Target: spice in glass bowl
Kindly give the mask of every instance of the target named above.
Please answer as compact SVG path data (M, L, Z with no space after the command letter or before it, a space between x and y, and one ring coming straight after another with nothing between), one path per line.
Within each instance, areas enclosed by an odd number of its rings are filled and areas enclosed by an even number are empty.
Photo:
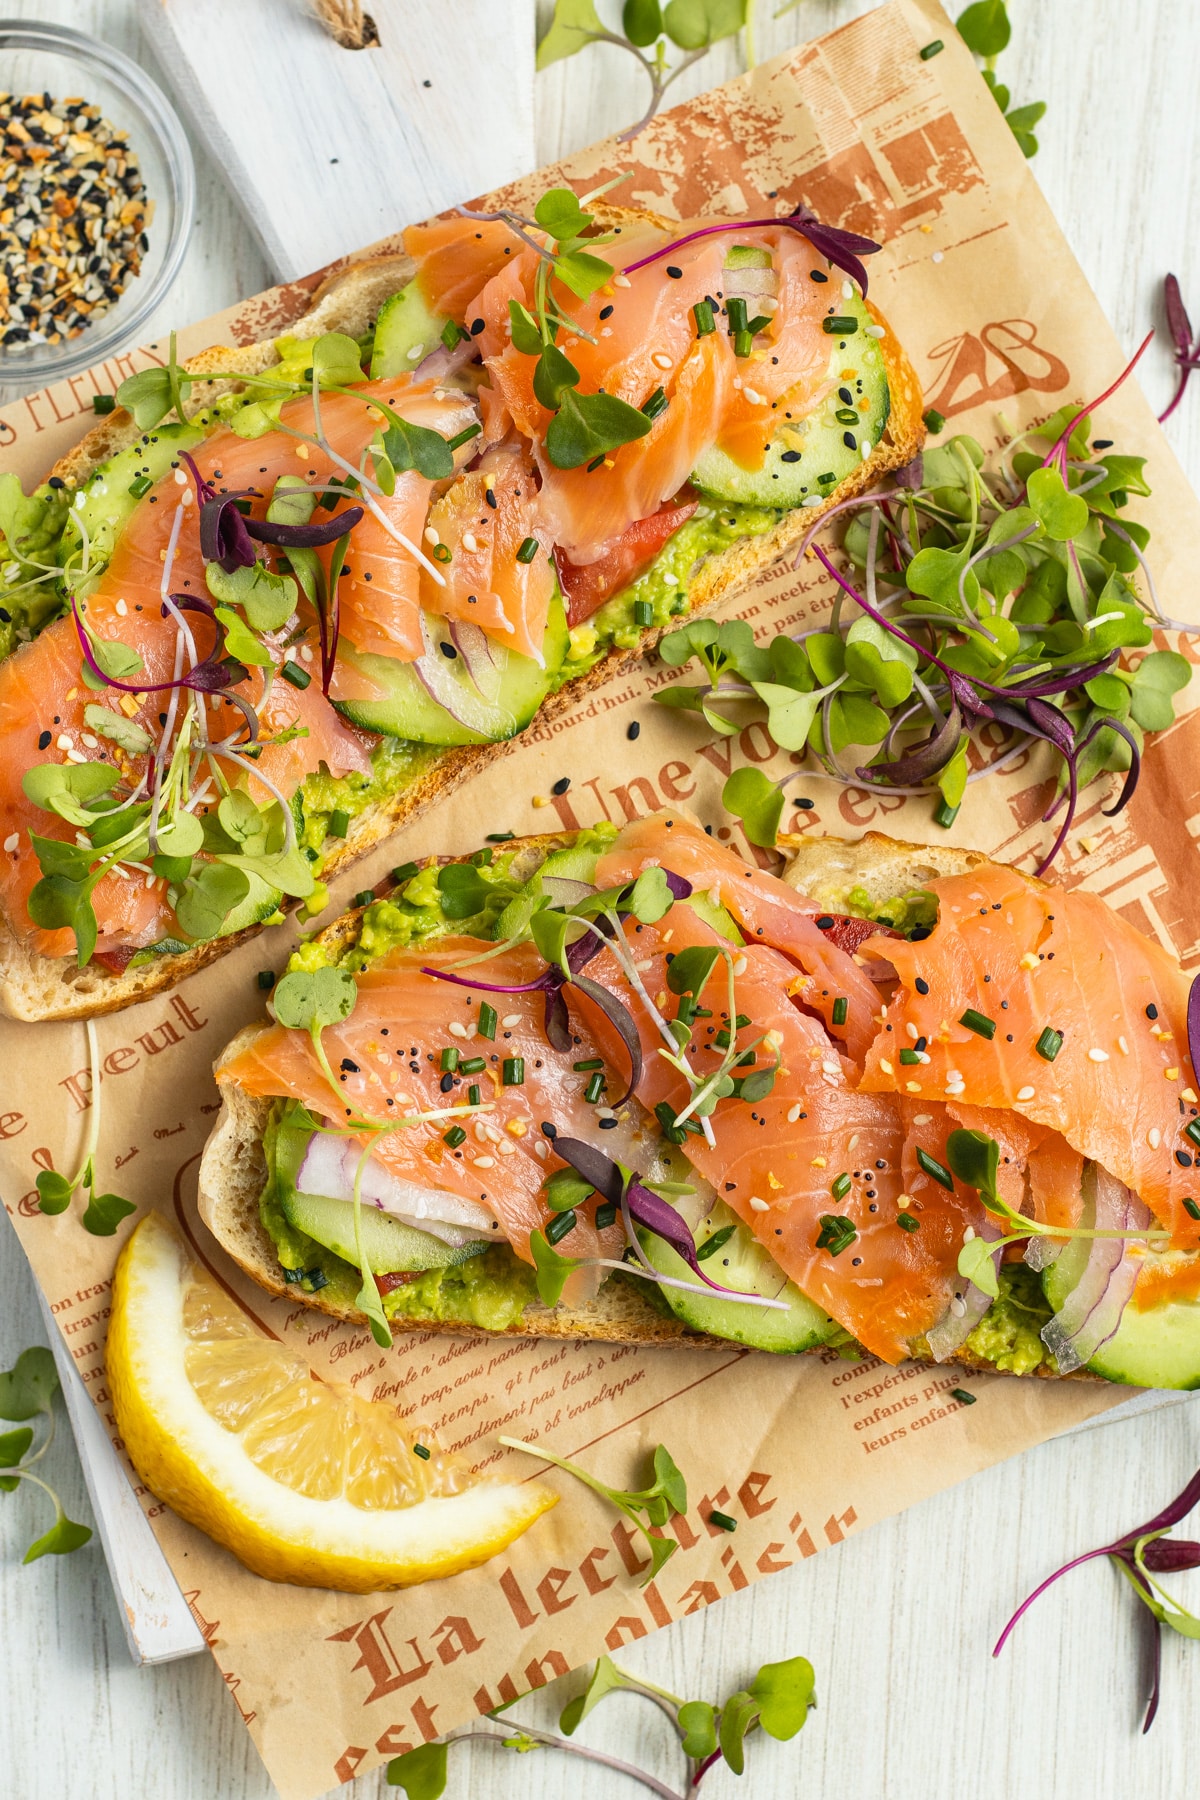
M113 305L140 270L153 210L129 136L102 116L99 107L77 97L54 99L47 93L21 96L0 93L0 344L57 343L77 337L87 325Z

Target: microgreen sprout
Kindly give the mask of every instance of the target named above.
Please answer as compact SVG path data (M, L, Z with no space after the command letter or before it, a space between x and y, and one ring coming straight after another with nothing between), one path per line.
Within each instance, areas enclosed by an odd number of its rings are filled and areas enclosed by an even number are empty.
M1174 348L1174 361L1179 372L1175 392L1167 406L1159 416L1159 423L1165 422L1174 412L1181 402L1192 374L1200 367L1200 330L1194 336L1190 320L1184 304L1178 278L1170 272L1164 279L1164 307L1167 324Z
M747 623L694 620L664 637L658 651L669 668L699 661L705 681L662 688L655 697L659 704L700 714L711 729L732 738L765 707L767 729L796 765L777 783L752 766L732 771L722 796L753 844L775 845L786 786L812 765L843 785L884 793L932 796L939 822L952 822L968 788L1041 741L1061 759L1063 779L1043 818L1062 818L1037 871L1044 872L1068 838L1080 794L1105 770L1124 776L1108 814L1119 812L1135 791L1145 736L1174 722L1173 696L1190 680L1190 662L1175 650L1151 647L1156 629L1195 629L1162 613L1145 556L1148 531L1125 513L1131 496L1148 494L1143 458L1090 448L1090 409L1075 405L1024 433L990 464L975 439L959 435L930 449L887 488L839 502L808 531L796 555L821 565L837 588L827 623L759 645ZM818 537L835 521L850 573L836 564ZM847 769L839 758L851 747L868 746L870 757ZM1116 381L1097 405L1128 377L1148 339ZM995 748L997 725L1008 739Z
M1143 1723L1143 1732L1148 1731L1157 1713L1160 1698L1162 1629L1164 1625L1185 1638L1200 1639L1200 1620L1170 1596L1156 1577L1161 1574L1200 1567L1200 1544L1170 1538L1169 1533L1200 1503L1200 1471L1196 1473L1175 1500L1144 1524L1105 1545L1071 1559L1046 1578L1029 1594L1006 1624L992 1654L998 1656L1021 1618L1037 1598L1067 1573L1086 1562L1107 1556L1130 1584L1152 1620L1153 1642L1152 1683Z
M54 1439L56 1423L53 1402L59 1383L52 1352L40 1345L23 1351L10 1371L0 1372L0 1419L20 1423L20 1429L0 1433L0 1491L13 1492L25 1481L39 1487L53 1503L56 1517L50 1528L30 1545L22 1561L28 1564L46 1554L65 1555L89 1542L92 1530L69 1519L56 1492L40 1475L33 1473L34 1467L48 1452ZM36 1450L33 1446L39 1421L44 1427L44 1435Z
M90 1102L87 1134L79 1167L73 1176L67 1177L53 1170L41 1170L36 1179L39 1210L44 1214L54 1216L66 1211L76 1193L82 1189L88 1198L81 1222L90 1235L113 1236L121 1221L136 1210L135 1205L114 1193L96 1194L95 1159L99 1143L101 1120L101 1089L99 1053L95 1023L88 1019L86 1026L90 1080Z
M672 1514L683 1515L687 1509L687 1490L684 1478L664 1445L657 1446L653 1455L653 1481L643 1490L620 1490L607 1485L575 1463L547 1451L540 1446L502 1435L497 1441L504 1446L538 1458L572 1475L614 1506L644 1537L651 1560L640 1584L644 1586L654 1579L679 1546L676 1540L663 1535L661 1528L667 1524Z
M403 1788L410 1800L437 1800L446 1790L448 1752L460 1742L489 1742L524 1753L544 1746L624 1774L664 1800L689 1800L710 1768L723 1761L738 1775L745 1769L745 1742L757 1729L782 1742L799 1733L815 1703L813 1667L803 1656L763 1665L747 1685L718 1702L685 1699L641 1677L631 1675L602 1654L591 1671L584 1689L567 1702L559 1716L561 1736L523 1725L508 1734L471 1727L393 1759L387 1766L388 1785ZM682 1792L636 1765L602 1751L570 1741L579 1726L607 1696L617 1692L632 1693L656 1706L669 1719L686 1761L686 1778ZM515 1700L493 1709L492 1718L510 1709Z

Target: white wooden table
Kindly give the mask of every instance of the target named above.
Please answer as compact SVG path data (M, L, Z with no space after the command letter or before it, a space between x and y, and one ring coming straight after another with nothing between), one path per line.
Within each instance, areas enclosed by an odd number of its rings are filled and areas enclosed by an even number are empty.
M1194 1749L1200 1738L1200 1649L1176 1639L1166 1645L1162 1714L1148 1739L1138 1736L1143 1636L1125 1587L1105 1565L1078 1572L1043 1601L998 1664L988 1649L1014 1602L1054 1565L1146 1518L1179 1489L1200 1460L1200 1406L1190 1403L1043 1447L672 1627L625 1654L629 1664L686 1695L715 1698L763 1661L804 1651L816 1665L821 1706L796 1744L754 1743L744 1788L718 1770L704 1784L714 1799L750 1790L762 1800L929 1800L976 1790L1042 1800L1167 1800L1195 1786ZM1049 99L1036 171L1124 343L1132 348L1157 312L1161 274L1175 268L1200 317L1200 8L1185 0L1012 0L1017 37L1001 68L1019 100ZM21 1568L20 1549L43 1527L37 1501L24 1493L0 1497L0 1790L21 1800L267 1800L272 1790L213 1664L204 1656L150 1670L132 1668L99 1548ZM199 204L191 256L158 325L202 316L267 284L267 272L218 174L197 146ZM628 122L634 101L619 52L596 50L539 78L538 141L542 161ZM603 1800L637 1791L620 1778L544 1755L462 1750L448 1794L553 1800L569 1789ZM614 1699L583 1731L678 1780L663 1720L634 1701ZM153 66L133 21L133 0L8 0L7 13L51 18L99 33ZM0 1368L43 1335L31 1281L7 1238L0 1276ZM812 0L774 26L777 0L759 0L761 56L867 9L866 0ZM1169 428L1193 480L1200 484L1200 382ZM54 1451L51 1470L74 1517L89 1515L69 1440ZM728 48L691 71L692 93L736 72ZM1165 400L1170 382L1167 351L1155 349L1144 376L1148 392ZM1183 1577L1178 1591L1200 1606L1197 1577ZM376 1775L345 1793L387 1792ZM529 1716L550 1723L550 1700Z

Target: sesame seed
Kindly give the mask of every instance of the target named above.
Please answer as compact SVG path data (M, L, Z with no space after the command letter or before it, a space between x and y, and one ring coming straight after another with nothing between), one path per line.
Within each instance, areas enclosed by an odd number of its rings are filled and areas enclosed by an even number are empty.
M495 1159L489 1155L474 1157L474 1167L485 1169L489 1169L495 1166Z
M920 1094L922 1091L921 1085L914 1081L910 1080L905 1083L907 1093Z
M662 352L653 352L651 358L651 360L658 369L665 370L669 370L672 366L672 360L670 356Z
M56 741L56 747L61 750L70 750L73 746L73 739L68 735L64 733L59 735Z
M919 1114L914 1117L914 1124L918 1126L923 1126L932 1122L932 1115L924 1114Z
M623 274L614 275L612 285L619 288L630 288L632 285L628 277Z
M463 533L461 541L463 548L469 552L474 552L478 550L479 546L477 540L472 532L468 531Z
M957 1318L965 1317L966 1309L964 1301L959 1296L953 1296L950 1301L950 1311Z
M882 339L885 335L885 328L877 324L872 324L864 327L865 335L877 339Z
M518 1013L512 1013L503 1017L501 1023L504 1028L510 1029L518 1025L522 1022L522 1015Z
M1147 1143L1152 1150L1157 1150L1161 1144L1161 1133L1158 1127L1151 1127L1147 1134Z
M769 1210L769 1203L758 1196L751 1196L749 1202L750 1208L755 1211L761 1213Z
M883 1072L889 1075L894 1074L894 1069L892 1064L888 1059L880 1058L880 1067Z
M974 1241L976 1234L974 1228L968 1225L964 1230L963 1239L964 1243Z
M5 839L3 847L6 853L15 853L19 848L20 840L19 833L13 832Z
M1095 1063L1103 1063L1109 1060L1109 1053L1097 1047L1090 1047L1087 1053L1089 1060Z
M789 1110L787 1114L787 1121L794 1124L798 1121L802 1110L801 1103L795 1103ZM10 847L6 844L6 848Z
M449 1028L450 1034L460 1038L466 1038L468 1034L465 1026L460 1021L451 1021Z
M440 541L439 533L436 527L430 525L425 528L424 537L426 542L432 546L437 545Z

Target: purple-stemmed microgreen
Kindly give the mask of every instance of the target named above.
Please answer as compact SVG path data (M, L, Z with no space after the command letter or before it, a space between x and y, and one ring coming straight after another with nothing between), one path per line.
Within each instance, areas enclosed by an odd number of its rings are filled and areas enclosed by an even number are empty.
M1048 1588L1077 1567L1101 1557L1108 1557L1128 1581L1151 1617L1153 1636L1152 1682L1143 1723L1143 1732L1149 1730L1159 1707L1161 1676L1161 1632L1164 1625L1183 1637L1200 1638L1200 1620L1171 1597L1156 1578L1160 1574L1200 1567L1200 1544L1169 1538L1167 1534L1200 1503L1200 1470L1196 1473L1175 1500L1148 1521L1111 1542L1072 1558L1040 1583L1020 1605L1005 1626L992 1653L998 1657L1019 1621L1033 1604Z
M402 1788L411 1800L439 1800L446 1789L449 1750L458 1743L489 1743L524 1754L539 1748L556 1749L584 1762L618 1771L663 1800L690 1800L709 1769L723 1761L737 1774L744 1772L746 1740L758 1729L777 1740L788 1741L801 1730L815 1702L813 1666L802 1656L763 1665L746 1685L717 1703L686 1699L621 1669L606 1656L599 1657L583 1690L566 1703L559 1716L561 1736L535 1727L518 1724L507 1732L470 1727L393 1759L387 1766L388 1785ZM625 1691L650 1702L668 1717L687 1765L682 1789L678 1789L631 1762L572 1740L577 1728L607 1696ZM526 1696L520 1695L494 1708L488 1716L496 1719Z
M673 668L698 658L707 681L661 689L655 698L664 705L699 713L712 729L732 737L764 705L768 730L795 765L777 782L751 766L732 771L722 797L753 843L771 847L778 836L785 784L804 775L798 752L834 781L880 792L933 795L938 824L950 826L970 784L1007 765L1032 744L1045 744L1061 762L1060 788L1043 815L1057 830L1036 871L1045 872L1068 840L1082 793L1102 771L1124 777L1105 815L1121 812L1135 792L1146 733L1167 728L1174 718L1173 697L1190 677L1190 662L1173 650L1151 648L1155 628L1196 629L1164 616L1145 555L1148 532L1125 512L1131 496L1149 493L1141 460L1088 441L1091 408L1075 404L1021 435L1003 460L987 466L982 446L964 435L930 446L883 490L838 502L806 530L795 562L816 561L836 586L826 623L758 646L748 626L691 622L663 638L659 654ZM1147 339L1093 407L1111 398L1145 353ZM848 770L838 760L851 745L873 752ZM843 557L820 541L833 519ZM1008 734L999 746L980 734L989 725ZM1129 578L1141 574L1145 599Z
M1160 423L1165 422L1180 405L1192 374L1200 367L1200 331L1193 337L1191 322L1183 302L1179 281L1174 274L1169 273L1164 279L1164 307L1168 328L1174 348L1174 361L1179 372L1175 392L1165 409L1158 415Z

